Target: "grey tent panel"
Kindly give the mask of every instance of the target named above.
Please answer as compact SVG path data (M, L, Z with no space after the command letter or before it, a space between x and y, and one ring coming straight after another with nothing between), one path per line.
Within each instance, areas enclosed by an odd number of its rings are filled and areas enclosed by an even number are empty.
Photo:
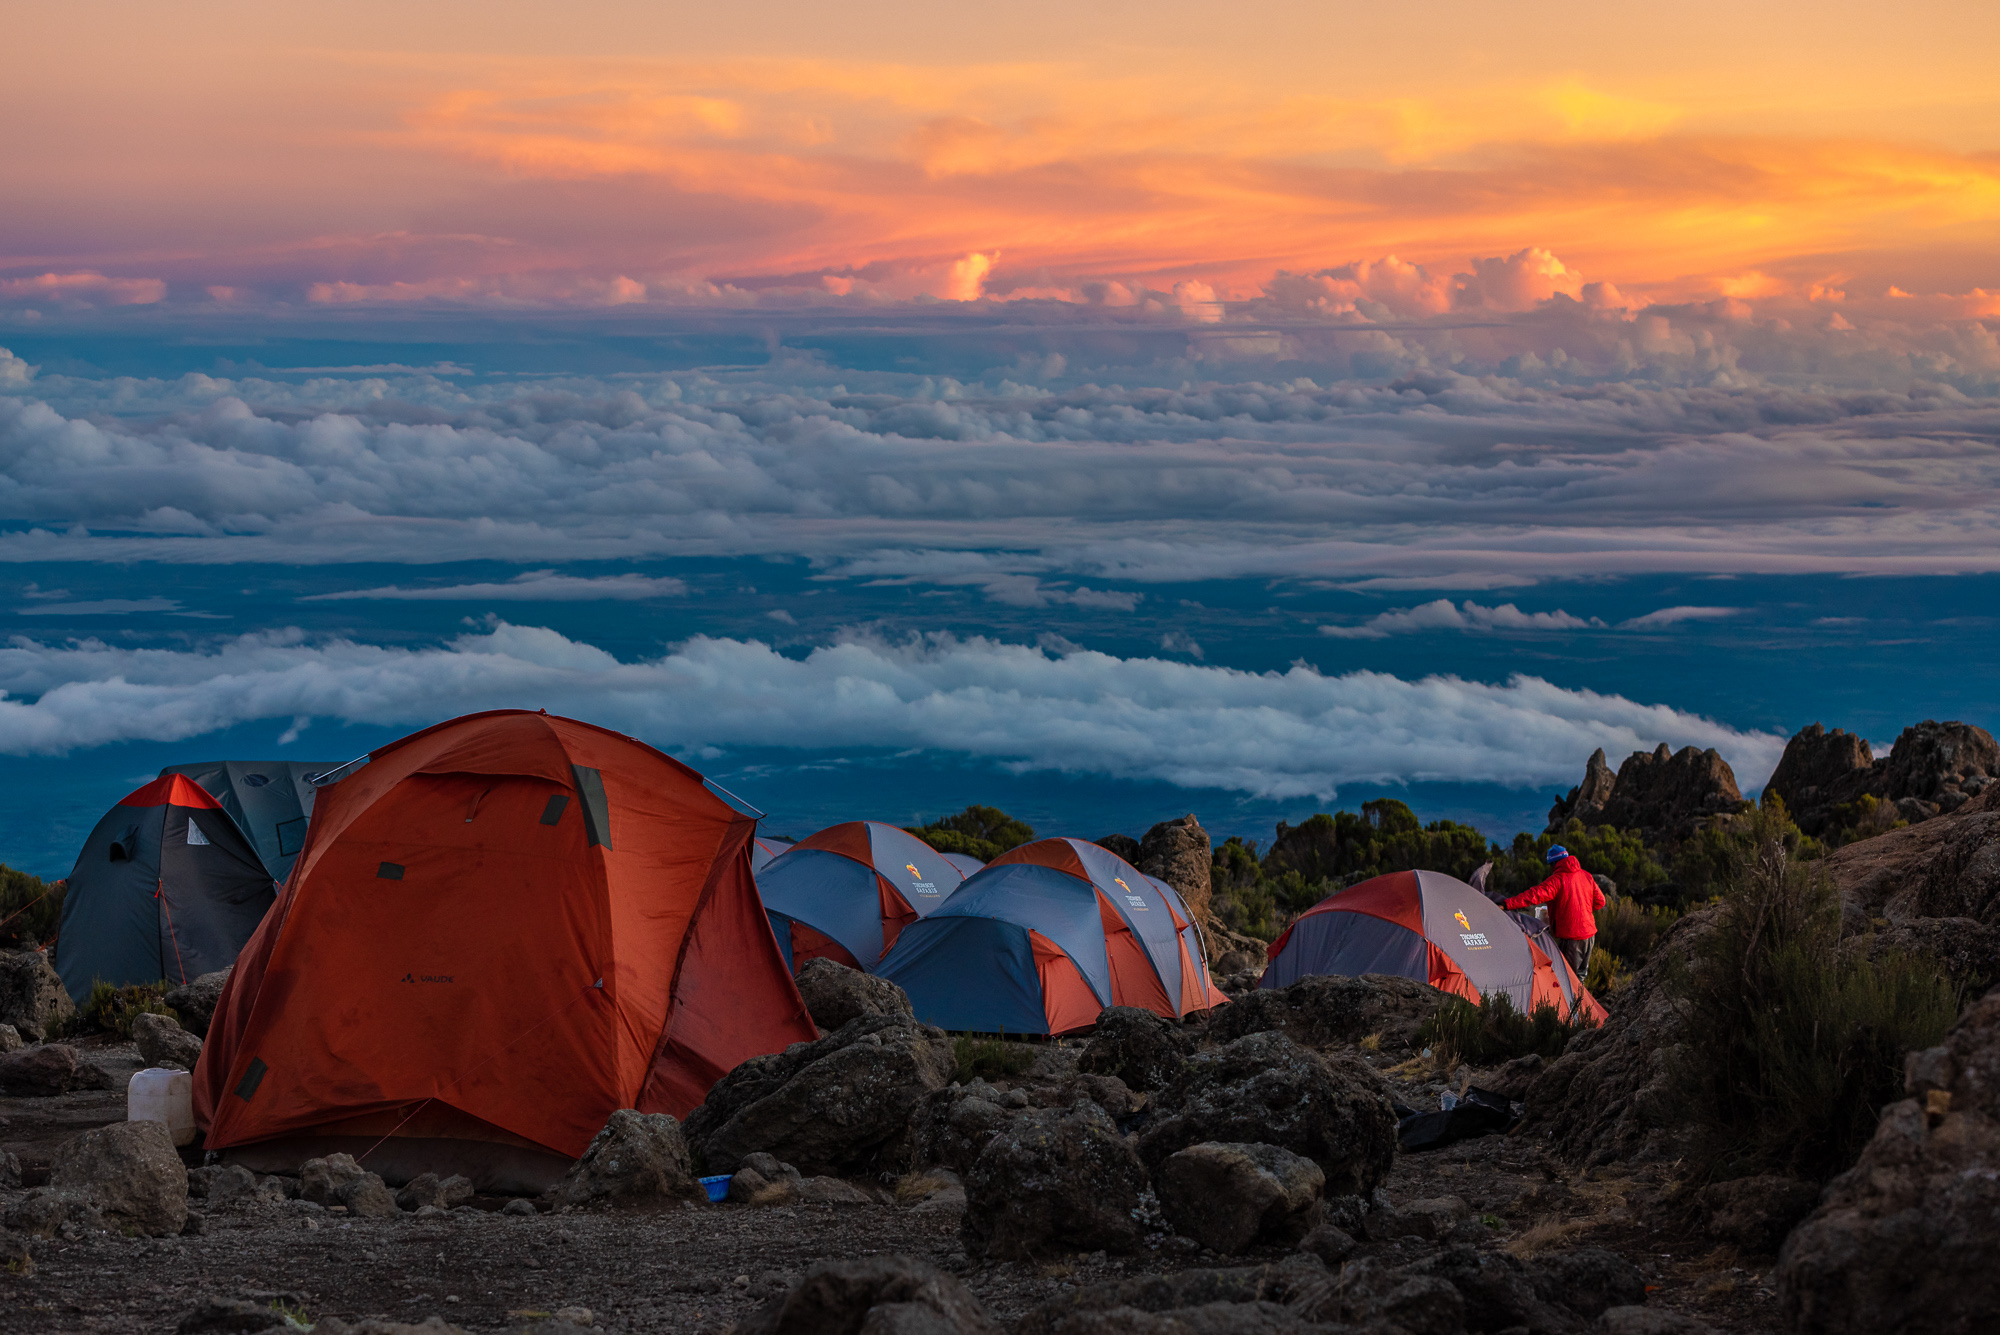
M73 1001L83 1001L97 981L120 986L164 980L177 984L231 965L275 899L271 875L232 819L214 808L195 809L155 799L146 805L119 804L111 809L91 833L70 876L55 952L55 967Z
M283 883L302 847L315 791L308 778L339 767L341 762L263 761L211 761L165 767L160 776L186 775L216 799L252 843L273 880Z

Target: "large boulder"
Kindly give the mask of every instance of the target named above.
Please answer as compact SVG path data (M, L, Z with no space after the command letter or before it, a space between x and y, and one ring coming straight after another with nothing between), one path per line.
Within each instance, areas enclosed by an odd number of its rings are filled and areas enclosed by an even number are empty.
M668 1114L644 1114L628 1109L615 1110L578 1161L567 1172L555 1190L558 1202L569 1205L691 1199L703 1193L693 1174L691 1159L679 1122Z
M1742 810L1743 799L1729 764L1712 748L1700 751L1690 746L1672 753L1664 742L1653 753L1633 752L1619 768L1611 795L1595 819L1584 822L1640 831L1649 843L1671 844L1688 838L1710 820Z
M1132 1090L1155 1090L1164 1087L1182 1072L1193 1045L1178 1026L1146 1009L1116 1006L1101 1011L1092 1035L1079 1058L1078 1067L1082 1072L1115 1077Z
M1133 1251L1141 1239L1141 1195L1147 1185L1147 1172L1110 1117L1094 1103L1082 1101L1070 1109L1032 1110L1012 1119L988 1144L965 1174L966 1207L961 1232L970 1253L1021 1260L1055 1251Z
M44 951L0 952L0 1023L12 1025L22 1037L31 1041L43 1040L51 1036L50 1027L55 1021L74 1015L74 1006Z
M1274 1145L1208 1142L1170 1154L1153 1176L1163 1213L1175 1231L1220 1254L1233 1255L1261 1242L1295 1247L1322 1219L1325 1175L1314 1161Z
M87 1131L63 1144L56 1154L49 1185L74 1214L78 1205L95 1210L107 1228L133 1235L178 1236L188 1218L188 1175L164 1123L140 1121L114 1123Z
M1280 1032L1303 1046L1315 1048L1346 1047L1377 1033L1392 1045L1407 1045L1445 999L1445 994L1434 987L1407 978L1383 975L1347 976L1318 975L1275 989L1260 989L1243 996L1215 1013L1208 1024L1211 1037L1224 1042L1255 1033Z
M142 1058L149 1067L192 1071L202 1049L202 1040L184 1029L173 1017L154 1013L141 1013L133 1018L132 1036Z
M76 1090L107 1087L109 1081L101 1069L84 1059L77 1049L66 1044L50 1043L20 1048L0 1056L0 1094L35 1097L51 1096Z
M953 1277L919 1259L903 1256L816 1261L790 1289L732 1327L740 1335L826 1335L833 1332L875 1335L999 1335L1003 1328L988 1317L976 1298Z
M1775 1274L1781 1307L1795 1335L1962 1335L1989 1330L2000 1307L2000 1270L1991 1261L2000 1250L2000 990L1986 995L1960 1018L1941 1047L1911 1056L1906 1069L1907 1100L1890 1105L1856 1166L1829 1184L1816 1211L1785 1240Z
M1561 832L1571 820L1590 826L1603 823L1602 813L1614 790L1617 775L1609 768L1603 748L1597 748L1588 759L1583 781L1552 806L1547 827L1548 832Z
M183 1028L204 1040L224 989L233 970L232 965L221 970L201 975L166 993L162 1002L176 1012Z
M1206 928L1210 920L1212 852L1212 840L1192 813L1154 825L1139 842L1138 857L1130 859L1139 871L1167 883L1177 891L1198 923Z
M1902 810L1907 800L1921 804L1928 814L1954 811L2000 777L2000 744L1984 729L1960 722L1925 721L1904 729L1893 746L1882 771L1886 794Z
M733 1173L750 1153L765 1151L811 1175L860 1176L909 1168L917 1113L928 1110L929 1095L949 1085L957 1067L952 1047L942 1032L904 1016L864 1015L849 1021L833 1034L744 1062L719 1081L683 1125L686 1138L708 1174Z
M1835 807L1856 801L1867 788L1875 760L1868 741L1838 728L1829 731L1816 721L1800 730L1788 741L1781 760L1765 786L1765 794L1781 798L1795 823L1806 833L1819 837L1837 822Z
M1806 833L1821 836L1854 823L1858 803L1868 797L1889 804L1896 818L1915 824L1956 810L1992 787L2000 775L2000 746L1986 730L1963 722L1927 720L1904 729L1886 757L1875 757L1866 742L1838 729L1829 732L1816 722L1792 737L1766 789L1783 798L1793 818Z
M1819 1185L1780 1175L1760 1175L1714 1183L1702 1189L1697 1198L1710 1236L1754 1255L1773 1255L1793 1228L1815 1208L1821 1193Z
M902 989L891 981L842 965L830 959L819 958L808 961L798 972L795 982L813 1020L822 1033L835 1033L851 1020L867 1015L915 1017L912 1004Z
M1668 991L1665 980L1687 966L1697 942L1715 924L1717 909L1707 908L1685 915L1661 938L1647 962L1620 991L1618 1003L1604 1024L1572 1036L1559 1059L1550 1064L1526 1087L1526 1118L1516 1133L1540 1138L1563 1157L1585 1165L1599 1166L1620 1161L1658 1161L1675 1157L1688 1149L1673 1110L1667 1070L1670 1052L1687 1038L1682 1009Z
M1276 1032L1244 1037L1192 1058L1185 1072L1156 1097L1157 1114L1139 1139L1139 1154L1155 1168L1176 1152L1204 1141L1275 1144L1313 1160L1325 1174L1328 1194L1367 1196L1389 1171L1396 1147L1396 1121L1388 1089L1379 1076L1359 1060L1346 1056L1323 1058Z

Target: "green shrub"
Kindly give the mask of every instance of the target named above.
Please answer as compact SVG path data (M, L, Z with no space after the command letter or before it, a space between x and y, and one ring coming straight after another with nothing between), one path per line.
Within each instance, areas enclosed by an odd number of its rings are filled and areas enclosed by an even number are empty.
M1827 834L1825 841L1829 848L1837 848L1906 826L1910 822L1901 817L1895 804L1871 794L1864 794L1858 801L1834 807L1830 823L1831 833Z
M1581 1016L1576 1024L1566 1024L1551 1005L1538 1006L1530 1015L1520 1015L1505 992L1488 992L1477 1005L1457 996L1449 997L1418 1030L1418 1045L1456 1054L1459 1060L1478 1066L1499 1064L1535 1052L1549 1060L1559 1057L1572 1035L1591 1025Z
M1593 994L1601 1000L1625 986L1631 979L1631 970L1622 958L1600 947L1593 950L1587 964L1583 985Z
M1874 1130L1880 1107L1900 1096L1904 1053L1937 1045L1957 1013L1958 996L1939 965L1923 957L1889 953L1870 961L1863 953L1841 949L1838 897L1820 870L1798 856L1802 841L1779 804L1740 817L1725 834L1732 841L1728 877L1713 925L1693 943L1691 958L1670 970L1664 982L1697 1041L1676 1049L1668 1069L1674 1111L1700 1138L1707 1171L1721 1178L1780 1172L1820 1181L1850 1166Z
M907 832L923 840L939 852L962 854L988 862L1010 849L1035 840L1035 832L1031 826L996 808L974 804L959 813L919 827L908 827Z
M67 887L67 881L45 882L37 877L0 864L0 948L32 948L46 943L56 935Z
M1549 876L1546 854L1550 848L1560 844L1577 857L1586 871L1609 878L1623 895L1645 898L1645 891L1668 881L1668 872L1637 832L1606 826L1587 828L1571 820L1559 834L1517 834L1506 852L1496 849L1495 866L1488 883L1490 889L1512 898Z
M133 1022L137 1015L144 1013L163 1014L179 1021L179 1014L161 1000L171 986L164 981L118 987L100 981L93 984L91 991L74 1015L58 1023L63 1036L79 1036L95 1033L114 1033L128 1040L131 1036Z
M1650 956L1655 945L1682 915L1671 907L1645 905L1623 895L1611 896L1604 907L1597 912L1597 949L1612 955L1634 967L1644 963Z
M978 1078L1014 1077L1025 1073L1033 1064L1036 1054L1032 1048L1024 1044L1008 1042L1001 1036L963 1035L954 1040L953 1048L956 1065L954 1079L962 1083Z
M1263 875L1255 842L1232 836L1213 850L1211 872L1211 910L1228 928L1268 941L1276 937L1278 926L1275 917L1275 898Z

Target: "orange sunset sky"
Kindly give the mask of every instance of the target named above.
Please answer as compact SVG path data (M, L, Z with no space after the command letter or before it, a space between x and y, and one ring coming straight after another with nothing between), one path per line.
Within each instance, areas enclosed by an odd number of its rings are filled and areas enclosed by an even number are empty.
M1941 317L2000 314L2000 6L1987 1L1487 4L1193 3L817 4L772 0L705 6L576 2L78 3L8 6L0 97L0 299L48 304L452 302L581 305L743 300L788 293L819 299L1037 297L1118 304L1173 291L1189 309L1365 260L1342 281L1397 295L1407 314L1447 309L1480 259L1516 257L1488 275L1485 305L1517 308L1553 294L1662 301L1735 296L1862 303L1916 300Z

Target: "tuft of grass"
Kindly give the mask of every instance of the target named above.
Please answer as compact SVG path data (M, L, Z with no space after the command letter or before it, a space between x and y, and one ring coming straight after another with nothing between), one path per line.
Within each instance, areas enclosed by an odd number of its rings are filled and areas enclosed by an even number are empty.
M1364 1051L1375 1053L1380 1051L1384 1040L1384 1034L1378 1031L1365 1036L1358 1041L1358 1046Z
M1615 992L1629 983L1633 973L1619 956L1601 948L1593 950L1587 966L1584 984L1591 993L1601 999Z
M1023 1074L1034 1064L1035 1052L1025 1045L1007 1042L1003 1036L987 1036L968 1034L954 1040L953 1050L956 1063L954 1079L962 1083L978 1078L1011 1078Z
M1477 1005L1458 997L1449 997L1418 1031L1417 1044L1453 1054L1460 1060L1477 1066L1493 1065L1536 1052L1550 1061L1561 1055L1571 1036L1591 1026L1587 1018L1579 1016L1575 1024L1565 1023L1552 1005L1542 1005L1525 1017L1516 1011L1508 995L1498 991L1486 994Z
M1689 1028L1704 1039L1676 1050L1668 1066L1672 1112L1697 1132L1708 1172L1718 1179L1777 1172L1822 1181L1852 1164L1876 1127L1880 1107L1901 1096L1903 1055L1939 1044L1958 1011L1958 993L1941 967L1928 957L1891 952L1875 957L1840 949L1840 912L1836 893L1820 870L1797 855L1783 808L1773 803L1743 819L1737 831L1736 853L1717 919L1663 981Z
M948 1185L943 1179L920 1172L913 1172L904 1175L895 1182L894 1194L898 1204L907 1206L922 1201Z
M1505 1243L1505 1250L1518 1258L1531 1259L1543 1252L1566 1246L1574 1238L1590 1229L1592 1225L1588 1220L1547 1218L1535 1222Z
M1604 908L1597 912L1597 947L1636 968L1647 960L1658 942L1682 915L1677 909L1662 905L1646 905L1626 896L1620 895L1609 898Z
M146 1013L161 1014L180 1022L179 1014L161 1000L170 987L163 979L159 982L116 987L100 981L93 984L91 992L73 1015L54 1024L61 1037L74 1037L97 1033L113 1033L129 1041L136 1016Z

